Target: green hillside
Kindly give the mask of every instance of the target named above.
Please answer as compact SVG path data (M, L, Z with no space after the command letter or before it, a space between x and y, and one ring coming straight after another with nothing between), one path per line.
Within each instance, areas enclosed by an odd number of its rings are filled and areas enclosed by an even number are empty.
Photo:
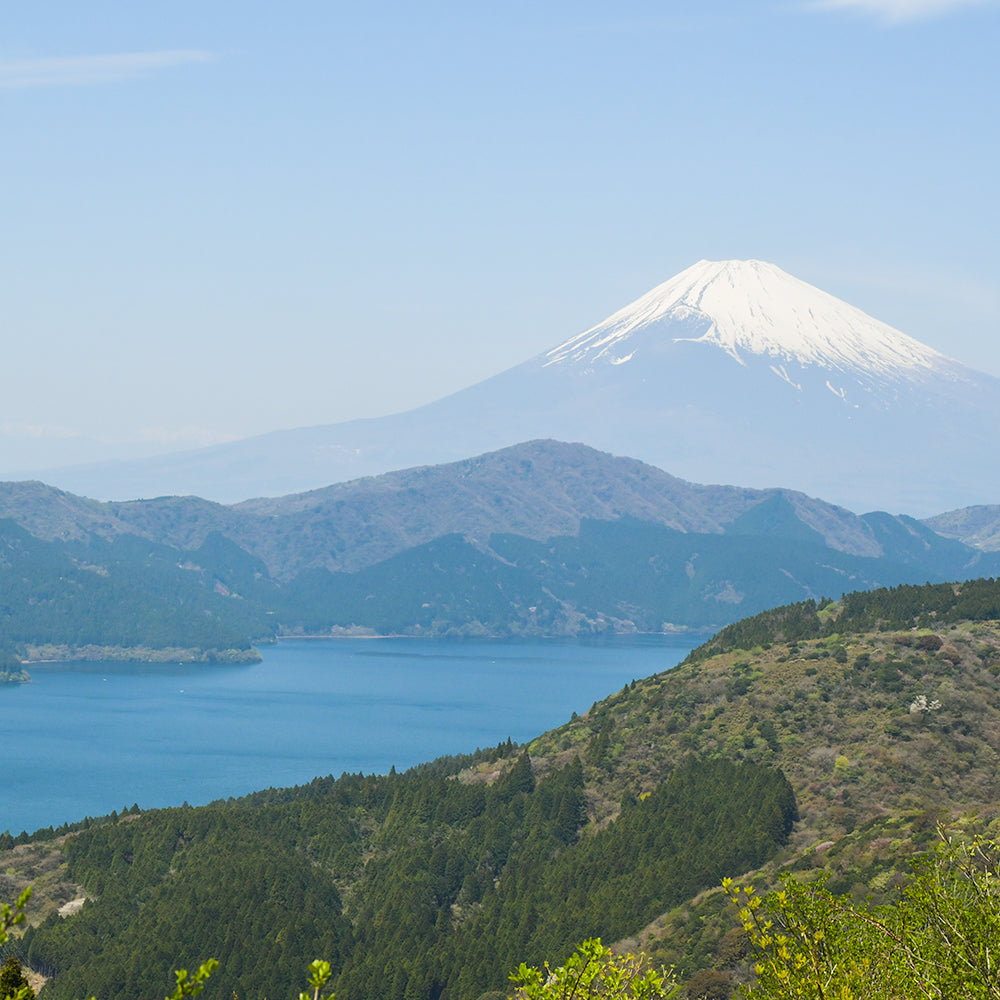
M722 760L680 762L643 801L627 803L615 823L580 837L587 814L585 774L579 759L537 780L526 753L503 761L502 777L491 784L457 782L429 771L376 779L357 776L324 781L265 805L252 800L197 809L159 811L80 831L66 842L67 876L95 900L69 921L53 914L26 935L20 946L29 966L54 977L45 996L74 998L89 990L112 1000L146 996L164 982L177 955L219 958L220 971L206 993L212 997L289 995L302 977L303 956L324 955L335 968L337 996L359 1000L391 969L378 994L387 997L465 996L503 987L508 973L523 957L539 963L591 932L615 939L733 871L760 865L785 842L794 818L794 796L780 771Z
M139 812L6 843L2 859L12 894L34 873L41 882L29 932L17 945L35 970L52 976L45 996L145 997L166 983L171 963L220 959L208 996L294 995L307 962L320 954L331 962L340 999L441 1000L505 989L505 976L517 963L563 956L581 939L594 935L640 947L720 997L748 975L744 936L718 882L751 871L763 887L781 871L828 872L833 890L885 900L905 877L905 859L932 844L940 821L957 831L995 832L1000 798L1000 582L985 580L962 584L892 588L819 605L809 601L771 611L726 629L673 670L638 681L520 749L508 745L386 776L346 775L205 807ZM89 900L75 917L56 916L56 907L83 895Z

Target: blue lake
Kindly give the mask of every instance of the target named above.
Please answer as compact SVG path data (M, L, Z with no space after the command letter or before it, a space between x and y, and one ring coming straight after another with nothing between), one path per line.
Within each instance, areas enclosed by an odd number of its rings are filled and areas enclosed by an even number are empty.
M142 808L203 803L264 788L306 783L314 777L347 772L384 773L394 765L400 770L442 755L467 752L508 739L520 743L556 726L631 681L674 667L695 644L690 640L643 636L587 642L549 641L528 642L385 639L351 640L286 640L264 650L261 664L242 666L119 664L40 664L29 667L34 683L0 688L0 725L4 734L0 828L18 832L104 814L138 803Z

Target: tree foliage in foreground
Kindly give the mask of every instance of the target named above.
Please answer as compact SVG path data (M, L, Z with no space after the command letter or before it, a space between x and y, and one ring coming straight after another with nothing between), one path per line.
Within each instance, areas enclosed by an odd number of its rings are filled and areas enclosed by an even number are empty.
M670 972L645 967L644 957L630 954L616 955L598 939L588 939L581 944L563 966L553 969L546 962L542 968L529 966L524 963L510 976L516 987L514 1000L669 1000L677 995L680 988Z
M19 960L11 956L0 971L0 999L5 1000L34 1000L35 994L23 974ZM4 944L9 938L9 932L13 927L25 922L24 910L31 895L30 887L23 892L12 909L9 904L4 903L0 912L0 944Z
M786 876L780 889L758 896L751 887L739 889L725 879L726 892L739 904L741 920L756 950L756 982L742 989L746 1000L970 1000L1000 1000L1000 844L981 840L968 844L945 843L916 862L912 876L896 902L871 909L855 904L849 896L835 896L826 890L821 880L810 885Z

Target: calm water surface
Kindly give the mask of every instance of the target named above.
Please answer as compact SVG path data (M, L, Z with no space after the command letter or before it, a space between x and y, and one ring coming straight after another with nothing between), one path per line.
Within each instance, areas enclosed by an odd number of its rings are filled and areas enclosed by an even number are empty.
M143 808L203 802L264 788L302 784L317 776L347 772L383 773L452 753L465 753L509 738L519 743L558 725L630 681L673 667L692 647L692 641L639 636L584 643L556 641L288 640L263 650L263 663L245 666L118 664L48 664L31 666L33 684L0 688L0 722L4 735L0 829L16 833L119 810L136 802Z

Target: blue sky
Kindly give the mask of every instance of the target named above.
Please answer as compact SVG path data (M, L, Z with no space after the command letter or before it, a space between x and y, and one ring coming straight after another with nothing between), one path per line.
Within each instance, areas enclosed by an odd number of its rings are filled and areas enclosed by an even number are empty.
M988 0L716 0L621 3L391 3L39 3L6 6L0 20L0 254L6 388L0 399L0 476L69 459L207 443L266 431L404 411L505 369L581 331L698 259L767 259L972 366L1000 376L999 3Z

